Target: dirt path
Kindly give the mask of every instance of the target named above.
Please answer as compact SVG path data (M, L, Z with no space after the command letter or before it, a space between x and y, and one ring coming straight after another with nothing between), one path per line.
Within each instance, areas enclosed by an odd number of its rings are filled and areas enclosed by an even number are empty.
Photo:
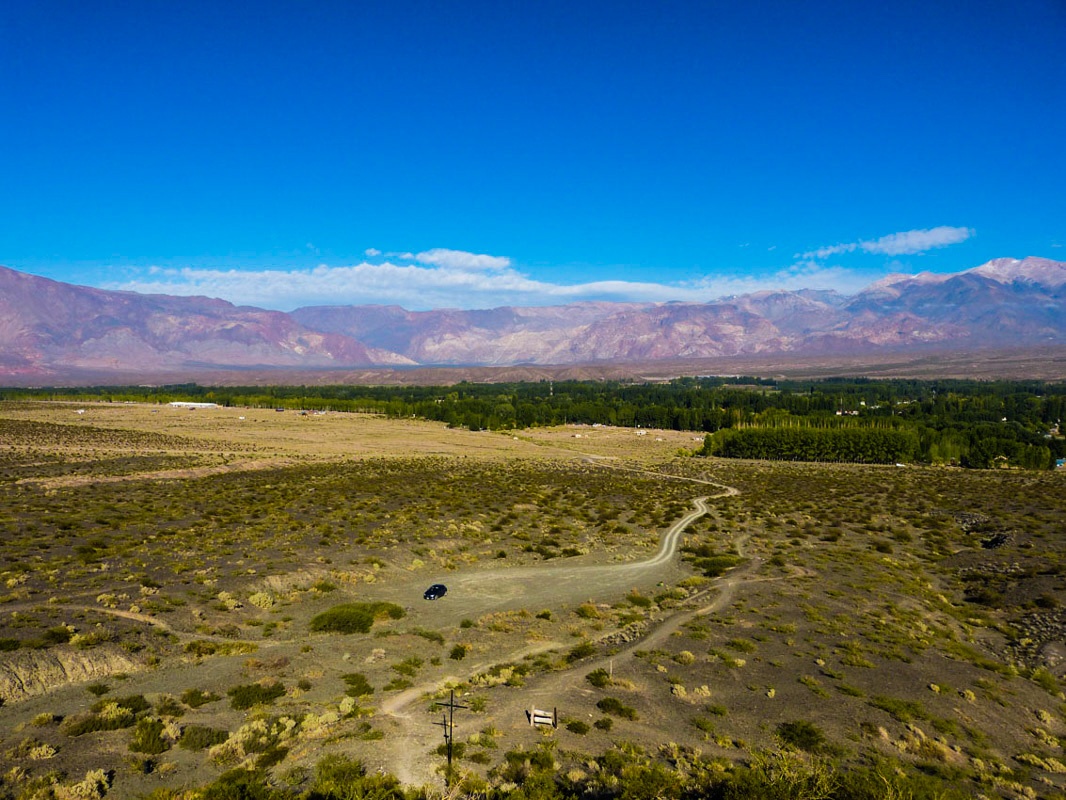
M737 495L737 489L698 479L677 479L719 487L720 493L693 498L693 509L674 523L664 534L656 553L645 560L602 565L541 565L452 575L448 581L450 597L460 600L457 604L434 604L434 611L450 606L451 615L460 609L463 616L514 608L609 599L638 586L653 584L674 568L674 559L685 529L709 511L707 501ZM543 642L511 652L496 652L491 662L467 665L464 674L417 686L388 699L379 709L381 721L388 728L386 757L389 769L405 784L421 785L440 780L435 771L438 759L426 756L441 740L441 733L413 708L427 696L450 684L464 681L496 664L514 662L528 655L565 646L558 642ZM659 642L695 616L714 612L730 602L738 586L749 578L758 565L755 561L714 582L715 599L699 608L671 612L639 640L611 658L616 658ZM521 695L505 699L481 725L499 720L520 718L525 707L539 698L552 698L580 683L585 672L608 664L606 658L582 665L580 676L574 670L531 677Z

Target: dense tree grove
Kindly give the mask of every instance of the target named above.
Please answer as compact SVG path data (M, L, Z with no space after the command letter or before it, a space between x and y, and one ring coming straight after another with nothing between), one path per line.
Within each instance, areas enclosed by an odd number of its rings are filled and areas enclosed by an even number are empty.
M914 460L918 447L918 436L912 431L862 427L844 428L805 428L793 427L759 428L753 427L724 430L714 435L708 435L704 450L705 454L741 458L779 460L827 461L863 463L894 463Z
M594 424L696 431L708 434L705 453L729 457L882 463L905 462L944 463L976 468L1004 466L1046 470L1066 455L1066 440L1059 435L1059 421L1066 416L1066 385L1033 381L936 381L845 379L798 381L719 377L679 379L662 384L580 381L401 387L337 386L207 387L192 384L157 387L102 387L87 389L2 390L0 399L41 398L155 402L182 400L214 402L224 406L236 406L379 413L391 417L417 417L475 430L504 430L563 424Z

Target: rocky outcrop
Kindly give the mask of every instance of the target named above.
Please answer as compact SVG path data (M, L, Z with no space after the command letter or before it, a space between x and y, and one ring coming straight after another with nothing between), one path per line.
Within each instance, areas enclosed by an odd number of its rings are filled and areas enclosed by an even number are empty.
M143 669L143 664L118 647L99 647L88 650L79 650L61 646L53 648L38 650L21 650L5 654L0 661L0 700L6 703L17 701L43 694L59 686L90 680L100 680L121 672L128 673Z

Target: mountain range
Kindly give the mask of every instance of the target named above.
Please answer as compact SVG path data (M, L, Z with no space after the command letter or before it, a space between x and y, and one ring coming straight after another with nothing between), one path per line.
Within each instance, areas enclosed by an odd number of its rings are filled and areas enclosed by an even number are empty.
M338 370L432 366L579 365L758 356L855 356L930 350L977 349L1066 344L1066 262L1032 257L1023 259L1003 258L954 274L891 275L848 297L831 291L765 291L702 303L623 303L591 302L549 307L411 311L395 306L312 306L285 313L236 305L217 299L117 292L72 285L0 267L0 381L9 385L60 383L81 379L105 382L109 376L196 375L214 371Z

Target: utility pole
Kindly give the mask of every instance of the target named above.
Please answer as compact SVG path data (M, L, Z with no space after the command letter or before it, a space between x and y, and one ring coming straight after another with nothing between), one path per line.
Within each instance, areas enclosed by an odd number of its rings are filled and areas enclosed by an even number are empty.
M449 702L437 701L433 705L441 706L448 709L447 713L442 713L442 721L434 724L439 725L443 728L443 733L446 745L447 759L447 767L445 775L445 787L450 789L452 774L454 721L454 710L458 708L465 709L469 706L455 703L454 690L450 690Z

